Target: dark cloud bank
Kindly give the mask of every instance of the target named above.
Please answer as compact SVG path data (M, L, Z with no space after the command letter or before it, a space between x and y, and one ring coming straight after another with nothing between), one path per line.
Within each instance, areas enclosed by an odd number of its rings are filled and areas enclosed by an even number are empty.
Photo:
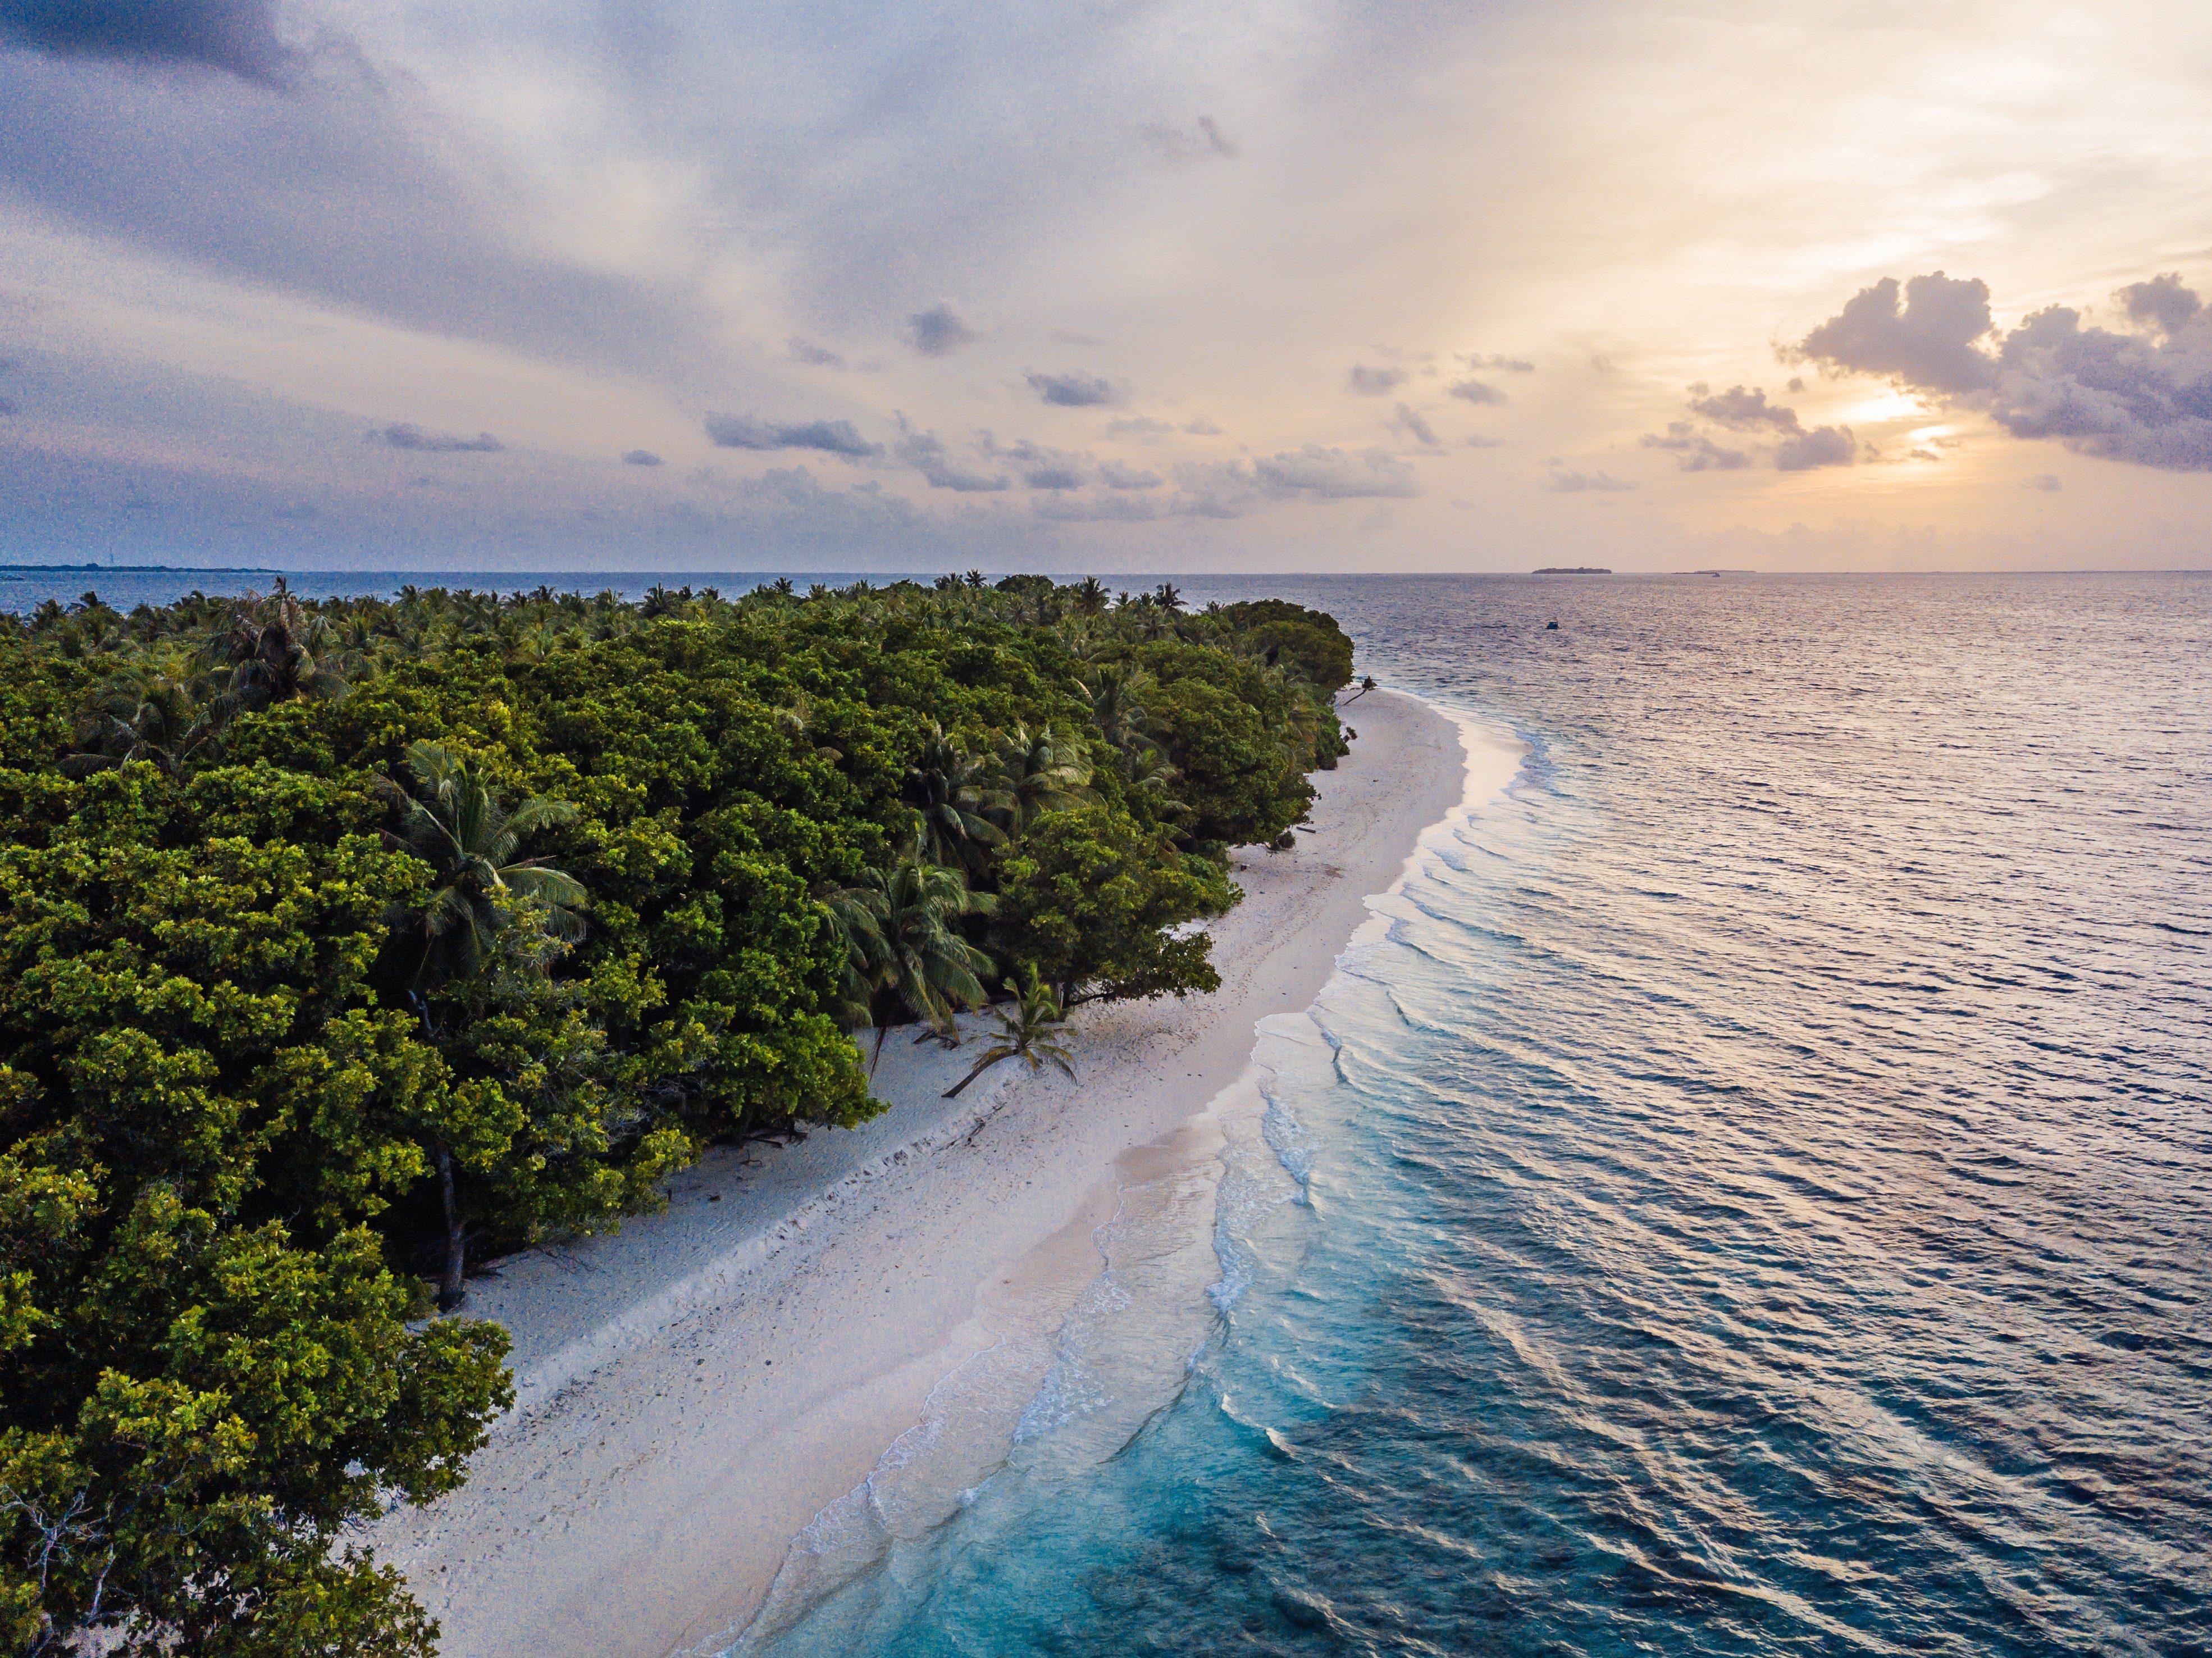
M1954 280L1939 271L1902 283L1890 277L1861 291L1836 315L1808 334L1790 355L1830 371L1879 374L1954 404L1981 410L2014 438L2057 440L2076 453L2177 471L2212 470L2212 320L2198 296L2171 272L2121 288L2114 297L2132 332L2084 325L2079 311L2057 305L2033 313L2002 335L1993 327L1987 285L1979 280Z
M275 84L288 82L299 66L299 54L277 37L274 0L0 0L0 41L64 56L196 65Z

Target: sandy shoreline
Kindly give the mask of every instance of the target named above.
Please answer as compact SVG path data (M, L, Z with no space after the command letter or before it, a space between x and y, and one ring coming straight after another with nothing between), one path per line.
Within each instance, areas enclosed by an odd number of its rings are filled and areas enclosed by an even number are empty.
M499 1320L513 1332L519 1404L477 1457L467 1487L429 1509L394 1514L370 1533L380 1556L406 1572L457 1658L649 1658L724 1644L758 1608L795 1535L856 1489L957 1376L985 1414L1035 1388L1054 1332L1100 1269L1096 1234L1130 1186L1207 1151L1206 1106L1245 1074L1261 1018L1306 1008L1425 829L1461 804L1468 775L1458 726L1418 700L1377 692L1346 710L1361 737L1337 771L1319 774L1313 833L1288 854L1243 853L1236 877L1247 899L1214 929L1223 989L1206 999L1085 1010L1077 1021L1078 1083L1001 1066L954 1102L937 1096L965 1070L966 1054L892 1042L877 1083L892 1110L856 1133L817 1133L802 1146L715 1154L675 1181L669 1212L632 1223L617 1237L520 1258L471 1287L470 1313ZM977 1436L1004 1445L994 1419Z

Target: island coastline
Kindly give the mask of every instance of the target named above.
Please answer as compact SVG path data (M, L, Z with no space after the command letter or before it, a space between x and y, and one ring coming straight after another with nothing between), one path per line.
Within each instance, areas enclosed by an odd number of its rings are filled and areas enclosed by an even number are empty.
M1193 1133L1210 1103L1246 1074L1260 1019L1310 1006L1379 894L1394 885L1420 838L1470 792L1461 727L1418 698L1382 692L1352 711L1361 735L1336 770L1318 774L1311 833L1282 854L1249 849L1234 872L1246 899L1212 928L1224 987L1208 996L1089 1008L1076 1020L1079 1081L1003 1067L954 1102L939 1096L966 1068L963 1052L894 1042L875 1084L892 1108L855 1131L818 1132L793 1148L725 1148L675 1180L667 1212L632 1221L616 1236L516 1258L471 1290L470 1312L511 1330L518 1403L474 1461L468 1485L428 1508L396 1512L369 1533L380 1557L404 1570L452 1649L479 1655L664 1655L728 1645L759 1608L793 1538L866 1480L887 1448L921 1421L936 1389L982 1353L1037 1350L1100 1268L1095 1233L1113 1215L1126 1160ZM1018 1364L1003 1386L1034 1385Z

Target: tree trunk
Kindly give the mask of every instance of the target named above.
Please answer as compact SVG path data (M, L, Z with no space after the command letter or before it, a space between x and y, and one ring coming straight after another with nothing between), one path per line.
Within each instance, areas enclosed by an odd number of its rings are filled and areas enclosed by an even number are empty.
M465 1232L457 1202L451 1152L441 1145L435 1153L446 1231L446 1251L444 1270L437 1302L441 1312L449 1313L460 1307L465 1298Z

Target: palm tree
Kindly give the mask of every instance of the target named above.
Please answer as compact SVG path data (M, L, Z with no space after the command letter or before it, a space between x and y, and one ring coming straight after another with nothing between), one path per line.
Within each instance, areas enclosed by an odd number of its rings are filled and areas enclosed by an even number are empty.
M960 937L955 924L963 915L989 913L995 902L988 895L971 892L960 872L922 857L918 850L902 858L888 873L869 870L860 885L834 890L824 901L847 947L844 1002L876 1030L871 1070L879 1057L890 1027L902 1010L914 1012L942 1040L957 1043L957 1012L981 1005L989 999L979 975L991 969L990 957Z
M1181 774L1158 747L1149 743L1139 743L1121 750L1121 772L1125 781L1133 789L1164 793ZM1170 800L1164 808L1170 815L1185 809Z
M311 620L281 578L266 600L249 596L234 605L228 625L209 637L202 654L223 689L218 704L223 714L263 708L298 697L332 695L345 689L338 676L318 662L315 651L326 631L319 617Z
M1049 1060L1073 1080L1076 1074L1072 1057L1060 1037L1066 1018L1054 988L1041 982L1033 966L1024 966L1023 981L1006 980L1003 986L1013 997L1011 1007L994 1007L993 1012L1000 1025L1000 1033L964 1077L942 1096L955 1098L989 1068L1008 1059L1022 1059L1035 1074Z
M1182 611L1185 607L1181 591L1170 583L1163 581L1154 591L1151 597L1154 604L1165 612L1171 614Z
M218 722L195 698L189 683L159 671L115 678L88 699L77 720L76 736L82 751L61 761L63 772L77 777L137 762L154 763L165 775L175 777L198 758L212 754L221 732Z
M440 954L446 978L471 978L481 969L497 932L514 920L515 900L536 908L536 924L556 942L570 943L581 936L586 890L575 878L535 858L516 859L521 843L538 829L573 821L578 809L570 802L532 797L510 812L500 805L479 763L432 743L418 741L406 750L406 761L421 792L412 796L395 784L386 784L403 808L401 827L386 840L432 865L436 886L418 917L423 946L416 977L419 987Z
M516 859L520 843L538 829L569 821L577 814L572 803L533 797L509 813L499 805L479 764L428 742L417 741L405 751L420 795L386 784L404 808L400 829L386 839L431 864L437 884L417 920L423 941L411 997L429 1029L431 1007L422 991L436 956L446 980L474 979L501 944L540 971L561 946L580 938L586 890L575 878L535 859ZM438 1299L441 1311L452 1311L464 1300L466 1230L456 1195L453 1152L441 1137L430 1139L445 1224L445 1259ZM513 932L522 915L535 926L536 938L518 942Z
M1104 585L1093 575L1074 586L1073 592L1074 608L1083 615L1094 616L1103 613L1109 604L1109 593Z
M1009 830L1025 826L1043 811L1065 810L1091 798L1090 762L1078 751L1073 759L1062 759L1065 749L1048 731L1032 732L1019 723L997 745L1001 802L990 811L994 820Z
M1084 688L1102 734L1114 747L1127 750L1144 738L1149 715L1140 701L1144 688L1150 683L1141 671L1121 665L1104 665L1095 669Z
M1005 805L1000 793L986 786L987 763L969 753L933 721L923 750L908 771L903 798L921 812L923 847L927 856L939 863L972 871L981 869L1006 837L988 815Z

